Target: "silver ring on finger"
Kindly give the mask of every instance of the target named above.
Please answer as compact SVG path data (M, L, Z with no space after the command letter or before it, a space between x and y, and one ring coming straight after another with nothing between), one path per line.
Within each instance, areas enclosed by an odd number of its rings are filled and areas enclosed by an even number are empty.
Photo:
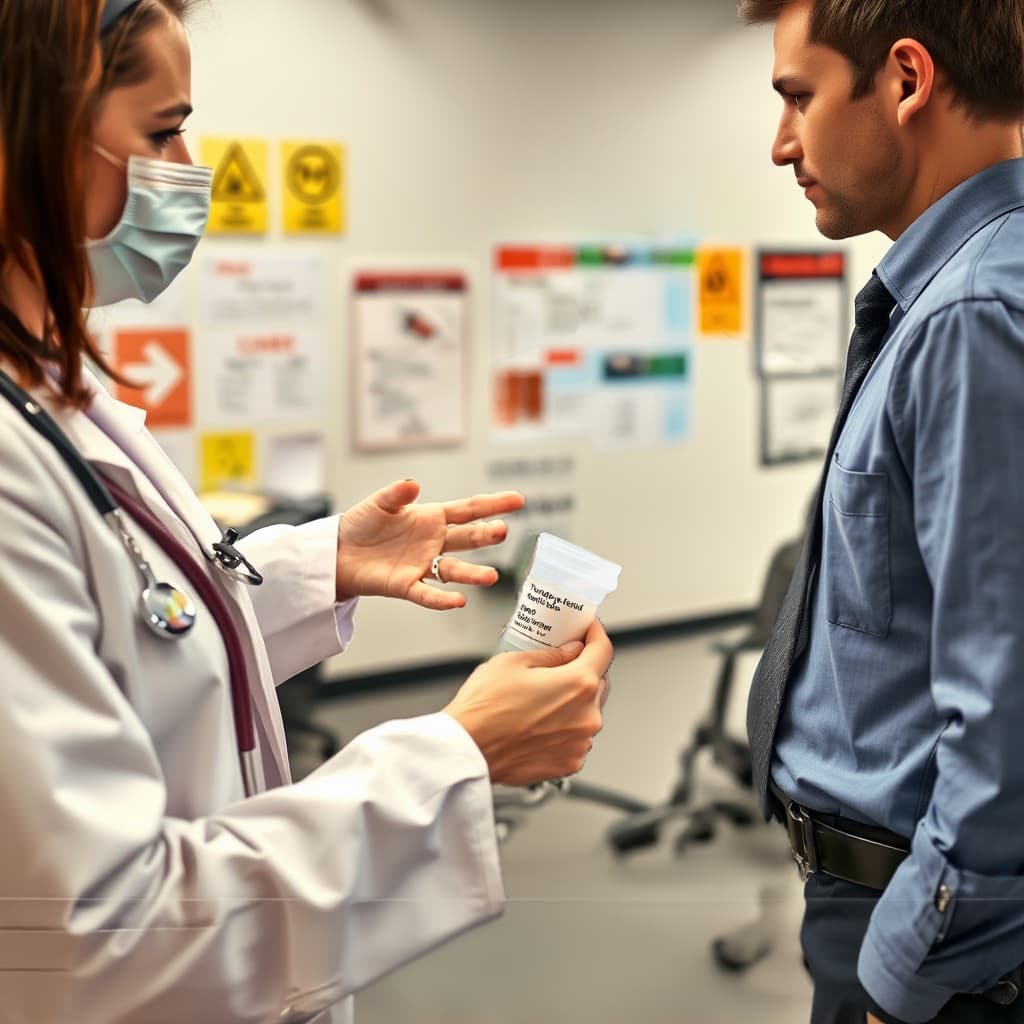
M443 555L439 554L433 558L431 565L430 574L432 578L442 584L446 583L441 574L441 563Z

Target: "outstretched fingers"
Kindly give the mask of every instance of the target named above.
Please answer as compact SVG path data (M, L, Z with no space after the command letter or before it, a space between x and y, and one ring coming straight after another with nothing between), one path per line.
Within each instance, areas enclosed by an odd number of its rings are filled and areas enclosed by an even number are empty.
M443 549L444 553L476 550L502 543L506 539L508 532L507 524L500 520L495 521L475 523L468 525L453 526L448 529Z
M420 495L420 486L415 480L407 479L405 480L397 481L375 493L372 500L385 512L392 514L396 514L415 501Z
M518 492L511 491L489 494L481 494L465 499L448 502L443 505L448 526L459 526L495 516L499 516L519 511L525 505L525 498Z
M407 599L411 602L429 610L442 611L453 610L464 607L467 601L463 594L451 591L445 591L422 582L416 582L409 588Z

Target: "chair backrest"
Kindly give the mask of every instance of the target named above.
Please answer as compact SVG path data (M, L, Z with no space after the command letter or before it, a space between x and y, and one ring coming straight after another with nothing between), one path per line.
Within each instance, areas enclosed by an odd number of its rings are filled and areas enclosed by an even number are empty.
M748 643L763 645L767 643L781 607L783 599L795 569L803 541L802 537L780 545L773 556L766 574L759 603L755 611Z

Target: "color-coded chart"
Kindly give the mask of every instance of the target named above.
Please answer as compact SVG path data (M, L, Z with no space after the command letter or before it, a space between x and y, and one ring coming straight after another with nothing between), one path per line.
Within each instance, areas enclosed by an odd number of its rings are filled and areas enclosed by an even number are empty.
M493 422L499 436L530 438L587 438L600 448L649 446L682 441L689 432L696 254L692 247L610 243L578 245L507 245L496 250L495 364Z

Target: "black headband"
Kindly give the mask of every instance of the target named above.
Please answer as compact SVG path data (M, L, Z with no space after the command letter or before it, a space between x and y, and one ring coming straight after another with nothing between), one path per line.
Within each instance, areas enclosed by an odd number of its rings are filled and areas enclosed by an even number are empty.
M105 0L103 12L101 16L100 27L101 33L105 31L121 17L127 13L141 1L139 0Z

